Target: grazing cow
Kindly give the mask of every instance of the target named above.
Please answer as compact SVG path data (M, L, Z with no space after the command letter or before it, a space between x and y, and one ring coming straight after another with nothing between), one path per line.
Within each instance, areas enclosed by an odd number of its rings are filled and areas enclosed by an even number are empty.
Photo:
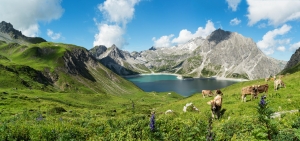
M270 80L269 76L268 78L265 78L265 82L269 81Z
M281 79L278 79L274 81L274 90L277 91L280 87L284 87L285 88L286 87L284 83Z
M211 105L212 118L216 118L213 116L216 116L217 120L220 116L220 112L222 107L222 96L218 94L214 99L209 101L209 102L206 103L210 105Z
M268 88L269 88L268 84L263 84L265 85L258 85L257 89L259 93L263 93L263 92L267 94L268 92Z
M242 102L246 102L246 95L251 95L251 99L252 101L253 97L257 97L258 93L258 88L257 87L259 86L254 85L253 86L243 87L241 91L242 98Z
M278 78L280 79L284 77L284 75L279 75Z
M204 99L205 97L206 96L213 96L214 95L212 91L210 90L202 90L202 94Z

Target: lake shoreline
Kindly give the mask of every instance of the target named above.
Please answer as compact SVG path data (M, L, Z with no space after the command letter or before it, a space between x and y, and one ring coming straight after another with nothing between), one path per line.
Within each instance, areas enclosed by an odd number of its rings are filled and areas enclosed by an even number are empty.
M203 77L195 78L197 77L189 78L183 78L182 75L170 73L145 73L147 74L142 74L130 75L122 76L120 77L128 78L137 77L147 75L172 75L177 76L177 79L184 80L202 79L208 79L223 80L227 80L241 82L248 81L250 80L239 78L241 79L232 78L218 77L212 76L214 77Z

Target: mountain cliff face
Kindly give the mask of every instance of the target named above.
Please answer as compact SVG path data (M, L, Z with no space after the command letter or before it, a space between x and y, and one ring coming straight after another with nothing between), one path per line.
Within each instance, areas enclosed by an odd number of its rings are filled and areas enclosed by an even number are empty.
M137 58L139 55L139 53L135 52L131 55L129 52L120 50L115 45L111 46L113 47L107 48L104 46L97 46L91 49L90 51L93 56L100 60L101 63L107 67L112 70L116 73L122 75L129 75L141 73L148 73L151 71L142 63L144 62L140 60L136 60L136 56Z
M38 37L27 37L22 34L21 31L19 31L13 28L13 25L4 21L3 20L0 24L0 40L5 41L8 43L17 43L22 44L37 43L45 42L47 41L42 38Z
M299 47L291 57L289 61L287 63L284 69L288 69L292 68L292 67L297 65L300 61L300 49Z
M244 37L238 33L226 31L219 29L213 32L205 39L200 37L193 39L186 43L181 45L170 47L162 47L156 48L152 47L148 50L140 52L126 53L119 52L123 55L122 59L119 57L110 55L107 51L100 54L92 54L96 57L105 65L110 64L110 66L114 65L118 65L124 68L128 68L125 64L130 64L131 70L135 73L142 73L134 68L138 65L143 65L146 67L145 72L163 72L173 73L196 77L208 77L215 76L229 78L244 78L252 80L253 79L264 78L276 74L282 70L286 63L285 61L280 61L267 56L257 47L255 42L252 41L252 39ZM109 60L104 60L101 56L111 57L115 60L122 60L122 64L117 61L113 62ZM123 75L127 75L131 73L123 73L119 71L114 71L117 73ZM112 50L109 47L108 50Z

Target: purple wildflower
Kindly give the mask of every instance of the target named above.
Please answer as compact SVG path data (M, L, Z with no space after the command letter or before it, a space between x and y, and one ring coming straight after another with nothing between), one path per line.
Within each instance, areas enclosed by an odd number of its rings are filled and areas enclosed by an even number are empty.
M263 107L266 105L266 101L264 100L266 97L267 96L262 96L259 104L262 108Z
M149 123L150 129L151 131L155 131L155 115L153 112L150 119L150 125Z
M37 121L42 121L43 119L42 115L40 113L39 117L36 118Z

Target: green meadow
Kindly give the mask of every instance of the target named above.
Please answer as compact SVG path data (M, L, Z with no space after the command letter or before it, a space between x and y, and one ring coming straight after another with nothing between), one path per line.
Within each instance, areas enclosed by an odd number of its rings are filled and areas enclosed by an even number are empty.
M273 81L266 82L262 79L236 83L221 90L223 94L223 102L221 115L220 119L211 119L210 105L206 103L214 97L203 98L200 92L188 97L183 97L173 92L144 92L132 83L115 74L100 64L94 68L87 66L88 74L74 75L63 72L64 61L62 58L66 53L84 49L74 45L46 42L27 46L0 42L0 140L6 141L17 140L68 140L144 140L244 140L300 140L300 120L299 115L300 103L300 73L298 67L284 71L285 75L282 79L287 87L275 91ZM246 86L266 84L270 84L266 100L267 104L263 108L260 104L260 97L264 94L259 94L258 99L249 100L251 96L247 96L247 102L241 102L241 89ZM183 113L183 107L188 103L192 103L199 111L189 110ZM49 74L54 80L49 80L38 74ZM272 118L275 112L282 112L278 117ZM154 121L154 127L150 128L150 120ZM173 113L165 114L166 110L172 110Z

